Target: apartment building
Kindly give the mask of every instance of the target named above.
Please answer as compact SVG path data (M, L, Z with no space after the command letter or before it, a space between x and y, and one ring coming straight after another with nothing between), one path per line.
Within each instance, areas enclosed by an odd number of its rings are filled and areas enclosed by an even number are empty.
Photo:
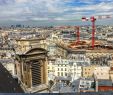
M97 79L109 79L111 77L109 75L110 67L106 66L97 66L99 67L95 67L94 71L94 75L95 75Z
M110 67L106 66L92 65L84 67L82 69L82 76L86 78L90 78L95 76L97 79L109 79L110 78L109 73ZM106 76L106 77L105 78L105 76Z
M81 65L77 64L76 61L74 61L66 59L56 58L55 62L54 63L50 62L49 61L48 70L48 75L51 75L51 79L52 78L56 76L59 77L65 77L63 78L71 77L73 81L74 80L75 80L81 77L82 68Z
M65 59L57 58L55 62L55 66L54 64L55 68L55 76L60 76L67 77L69 73L68 74L69 70L69 60Z
M80 78L82 73L82 67L79 63L78 65L77 62L70 62L69 65L70 71L69 71L72 77L72 81L73 81Z
M86 78L94 77L93 76L93 72L94 74L95 67L98 67L95 65L89 65L91 66L86 66L82 67L82 76Z
M93 78L83 78L81 79L80 80L79 87L79 91L82 92L94 92L95 90L95 83L93 82L95 82Z
M55 78L55 73L54 75L55 71L55 65L54 67L55 61L53 60L49 60L48 63L48 80L54 80Z

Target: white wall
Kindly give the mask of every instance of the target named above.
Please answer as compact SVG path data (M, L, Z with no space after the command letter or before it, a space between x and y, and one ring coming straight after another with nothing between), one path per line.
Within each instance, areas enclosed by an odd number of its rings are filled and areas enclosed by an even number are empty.
M97 79L109 79L109 73L110 67L106 66L99 66L101 67L96 67L94 71L94 75L95 75Z

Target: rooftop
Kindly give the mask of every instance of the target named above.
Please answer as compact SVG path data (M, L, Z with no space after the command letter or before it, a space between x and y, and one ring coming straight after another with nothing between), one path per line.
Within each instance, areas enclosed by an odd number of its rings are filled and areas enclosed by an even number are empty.
M15 78L14 80L10 73L6 70L2 64L0 62L0 93L24 93L24 92L20 86L15 80Z
M113 80L98 80L98 85L101 86L113 86L112 81Z

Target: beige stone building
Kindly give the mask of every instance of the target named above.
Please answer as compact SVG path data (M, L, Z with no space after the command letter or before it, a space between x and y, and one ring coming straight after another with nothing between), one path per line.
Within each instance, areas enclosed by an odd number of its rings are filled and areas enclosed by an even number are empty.
M19 53L24 53L30 49L33 48L37 47L47 49L46 40L45 38L40 38L38 39L16 39L16 46L17 44L16 52Z
M23 84L23 88L28 92L33 92L35 87L36 92L37 91L39 91L39 88L37 88L41 85L47 85L48 83L48 74L47 67L48 63L47 58L47 51L45 49L39 48L34 48L32 49L31 49L24 54L18 55L16 57L17 60L16 65L16 73L18 77L19 75L19 81L20 79L22 86ZM46 89L42 87L42 91L44 89Z
M86 66L82 67L82 76L86 78L93 77L93 75L96 65L89 65L91 66Z
M113 82L113 67L110 67L110 72L109 70L110 78Z
M94 71L94 75L95 75L97 79L109 79L111 77L109 75L110 67L106 66L97 66L99 67L95 67Z
M49 60L48 63L48 80L54 80L55 78L55 73L54 75L55 71L55 67L54 62L53 60Z
M82 71L83 77L87 78L94 77L94 76L98 79L109 79L110 77L109 70L110 72L110 67L106 66L90 65L92 66L89 66L83 67L83 73Z

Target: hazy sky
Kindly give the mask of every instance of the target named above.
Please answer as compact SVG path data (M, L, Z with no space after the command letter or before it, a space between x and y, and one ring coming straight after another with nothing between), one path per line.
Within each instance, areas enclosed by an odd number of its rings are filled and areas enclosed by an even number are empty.
M43 24L41 25L53 23L54 24L59 24L66 23L70 24L81 23L83 22L80 21L82 16L86 16L88 17L98 15L102 15L113 14L113 0L0 0L0 24L12 24L16 22L20 23L22 22L26 24ZM113 19L109 20L105 20L101 21L101 24L113 24ZM68 19L76 19L79 21L64 21ZM54 20L58 20L59 21L54 21Z

